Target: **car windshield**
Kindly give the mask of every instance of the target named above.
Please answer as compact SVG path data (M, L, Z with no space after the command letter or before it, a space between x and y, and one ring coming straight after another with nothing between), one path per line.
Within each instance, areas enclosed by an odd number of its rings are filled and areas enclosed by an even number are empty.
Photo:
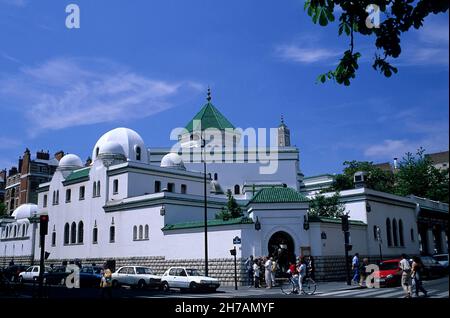
M186 269L187 275L190 276L203 276L201 272L199 270L195 269Z
M394 262L389 262L385 263L381 263L379 266L379 269L382 270L394 270L399 268L399 267L398 263Z
M139 274L153 274L153 273L151 269L146 267L136 267L136 273Z
M437 255L432 257L434 258L434 259L438 261L448 261L448 255Z

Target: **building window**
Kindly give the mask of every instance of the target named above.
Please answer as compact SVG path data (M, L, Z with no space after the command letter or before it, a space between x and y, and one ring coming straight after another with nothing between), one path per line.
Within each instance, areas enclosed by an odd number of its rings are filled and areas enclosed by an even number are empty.
M378 239L377 234L377 226L374 225L373 228L373 232L374 240L377 240Z
M187 192L187 185L186 184L182 184L181 187L181 192L182 194L186 194Z
M136 147L136 160L139 161L141 160L141 149L140 147Z
M139 227L139 240L142 240L143 238L143 227L141 224Z
M394 218L392 222L393 239L393 243L397 248L398 244L398 228L396 219Z
M71 189L67 189L66 192L66 203L71 201Z
M118 179L115 179L113 182L113 194L117 194L118 193L119 183Z
M26 235L26 226L24 223L22 226L22 237L25 237Z
M57 232L53 231L52 236L52 246L56 246L56 233Z
M57 190L56 193L56 200L55 204L58 205L59 203L59 190Z
M64 227L64 243L65 245L69 244L69 236L70 238L69 229L70 227L68 223L66 223Z
M168 182L167 187L168 192L174 192L175 184L173 183L169 183Z
M95 226L93 230L93 244L97 244L98 242L98 228Z
M115 241L115 226L110 226L109 237L110 241L109 239L110 243L114 243Z
M240 193L240 186L239 185L235 185L234 188L234 193L235 195L239 195Z
M133 229L133 240L137 240L137 226L134 226Z
M217 181L218 179L218 174L216 173L214 173L214 180Z
M99 147L97 147L95 151L96 158L95 159L98 157L99 153Z
M43 206L44 208L47 207L48 201L48 197L49 196L45 195L43 197Z
M95 196L100 197L100 181L97 181L97 195Z
M399 240L400 246L404 246L404 242L403 223L401 219L400 219L398 224L399 228Z
M84 226L82 221L80 221L78 225L78 243L81 244L83 243L84 235Z
M149 226L147 225L145 225L144 236L144 237L147 241L149 238Z
M17 227L18 226L14 225L13 230L13 237L16 237L17 235Z
M153 192L157 193L161 192L161 182L159 181L155 181L154 188L155 186L155 191Z
M56 191L53 191L52 198L52 205L55 205L56 203Z
M388 246L392 246L392 236L391 227L391 223L389 218L387 218L386 221L386 226L387 238L387 242Z
M415 229L411 228L410 233L410 238L413 243L415 239L414 234L414 230Z
M94 180L93 187L93 195L91 196L96 197L97 193L97 184Z
M76 242L76 224L74 221L71 226L71 237L70 242L71 244L75 244Z
M79 200L84 200L85 198L85 186L81 186L79 189Z

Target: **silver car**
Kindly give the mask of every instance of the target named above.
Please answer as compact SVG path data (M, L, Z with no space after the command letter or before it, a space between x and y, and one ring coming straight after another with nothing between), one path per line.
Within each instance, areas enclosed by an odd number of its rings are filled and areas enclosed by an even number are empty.
M204 276L197 269L182 267L172 267L167 270L161 277L161 286L164 291L168 291L172 288L178 288L181 290L185 290L189 289L193 291L200 290L216 291L216 290L220 285L218 279L210 277Z
M112 274L112 281L113 287L117 287L125 285L128 286L141 288L152 287L160 287L161 277L154 274L151 268L142 266L122 266L117 271Z

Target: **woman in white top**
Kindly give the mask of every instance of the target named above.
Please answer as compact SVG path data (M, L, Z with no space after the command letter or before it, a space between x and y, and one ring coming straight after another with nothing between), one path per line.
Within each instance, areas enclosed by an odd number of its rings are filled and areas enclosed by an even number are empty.
M265 263L264 268L265 266L265 276L266 288L271 288L272 286L272 277L271 272L272 274L272 257L269 257Z

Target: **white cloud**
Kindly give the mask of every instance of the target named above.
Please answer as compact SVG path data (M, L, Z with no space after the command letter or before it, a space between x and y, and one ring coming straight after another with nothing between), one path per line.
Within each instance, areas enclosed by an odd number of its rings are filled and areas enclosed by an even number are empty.
M276 55L285 60L300 63L304 63L306 64L320 62L339 56L340 53L329 49L321 48L311 48L301 47L297 45L281 45L276 48Z
M131 71L121 65L105 60L96 60L60 58L50 60L38 66L21 68L19 74L0 79L0 94L17 98L22 105L28 105L21 110L33 129L33 135L43 130L55 130L69 127L140 118L152 115L175 106L180 99L190 94L195 93L203 87L199 84L187 81L171 82L149 78Z
M3 3L3 4L15 6L19 7L23 7L27 5L27 1L25 0L0 0L0 4Z

